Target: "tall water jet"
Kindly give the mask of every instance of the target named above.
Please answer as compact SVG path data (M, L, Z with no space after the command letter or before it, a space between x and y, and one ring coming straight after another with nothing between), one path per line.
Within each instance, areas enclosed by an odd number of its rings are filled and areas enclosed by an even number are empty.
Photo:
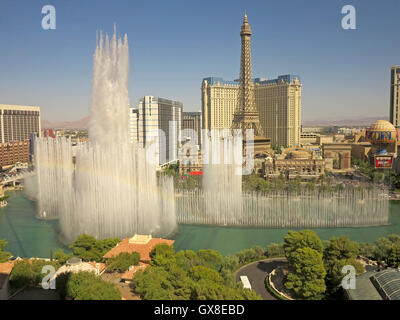
M222 225L229 225L239 220L242 215L242 139L241 135L232 135L231 130L225 130L213 129L208 136L205 131L202 139L203 143L202 147L203 151L202 155L203 167L202 191L188 192L183 192L183 197L178 200L182 206L180 212L184 212L183 217L189 217L193 215L193 206L195 203L196 211L195 216L197 220L190 220L191 223L196 223ZM184 218L181 222L185 223Z
M35 157L36 185L38 192L38 217L43 218L58 218L62 233L66 241L70 241L80 234L85 233L99 238L112 237L126 237L136 233L154 234L164 236L173 232L176 227L175 208L173 198L174 193L172 179L165 178L158 183L153 161L148 161L149 152L130 140L128 131L129 105L128 79L129 75L129 50L127 36L123 39L117 39L115 30L112 39L101 34L95 50L93 80L92 99L90 111L89 142L76 145L74 163L71 140L63 138L52 139L48 138L37 139L35 146Z

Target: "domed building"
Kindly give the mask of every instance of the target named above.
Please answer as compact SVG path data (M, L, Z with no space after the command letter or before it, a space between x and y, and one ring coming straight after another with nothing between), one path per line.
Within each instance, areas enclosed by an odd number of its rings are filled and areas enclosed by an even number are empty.
M264 170L266 178L278 177L282 174L286 176L286 178L294 178L298 176L305 179L310 178L317 177L324 173L325 162L321 157L317 157L314 152L303 148L295 147L283 149L281 154L277 154L273 157L266 158L264 164Z
M366 140L370 142L372 147L371 150L370 160L373 161L375 168L388 169L392 168L393 160L397 155L397 145L399 138L399 134L397 129L389 121L383 120L378 120L372 124L370 128L366 130Z

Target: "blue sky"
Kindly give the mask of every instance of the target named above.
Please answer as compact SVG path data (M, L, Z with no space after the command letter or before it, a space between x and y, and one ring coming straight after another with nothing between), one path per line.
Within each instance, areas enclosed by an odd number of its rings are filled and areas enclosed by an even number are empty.
M93 59L97 29L112 33L115 22L119 34L128 33L131 60L130 91L132 105L136 105L140 97L148 94L183 101L185 111L195 111L201 108L200 89L202 77L219 76L229 80L238 78L240 59L240 27L245 9L253 31L252 42L253 73L255 77L274 78L279 75L290 73L300 75L303 85L303 120L326 118L337 119L374 116L389 117L389 71L391 65L400 64L399 18L400 0L312 0L264 1L176 0L149 1L123 0L106 1L50 0L0 0L0 103L35 105L41 106L42 118L52 121L73 121L88 115L90 100ZM46 3L56 7L57 29L44 31L41 27L41 9ZM341 26L341 8L348 3L356 7L357 30L343 30Z

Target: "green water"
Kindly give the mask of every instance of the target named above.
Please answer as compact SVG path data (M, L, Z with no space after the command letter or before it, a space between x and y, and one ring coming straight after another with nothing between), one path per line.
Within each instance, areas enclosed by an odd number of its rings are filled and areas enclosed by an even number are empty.
M33 256L40 257L49 257L50 249L54 251L60 248L67 249L58 241L56 231L57 221L42 221L34 218L35 210L34 202L24 198L21 192L11 192L8 206L0 209L0 239L6 239L9 243L7 250L12 252L14 256L29 257ZM175 239L175 245L176 250L187 249L195 250L209 248L219 250L223 255L235 252L258 245L264 247L272 242L282 242L289 229L268 229L197 226L181 225ZM395 233L400 234L400 201L391 201L390 206L390 225L374 227L354 228L328 228L314 229L321 239L328 239L334 236L348 235L352 240L364 242L373 242L378 238Z
M8 243L6 250L10 252L15 256L26 257L41 257L45 258L50 256L50 249L54 251L60 248L67 249L58 241L56 231L57 221L47 221L39 220L34 217L35 213L35 203L24 197L21 192L9 192L10 197L7 199L8 205L4 208L0 208L0 239L6 239Z

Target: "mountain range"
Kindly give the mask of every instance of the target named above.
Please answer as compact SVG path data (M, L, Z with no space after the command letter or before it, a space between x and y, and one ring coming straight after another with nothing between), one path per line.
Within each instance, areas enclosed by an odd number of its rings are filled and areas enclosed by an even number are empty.
M41 125L42 129L87 129L88 127L89 120L89 116L88 116L76 121L64 122L52 122L45 120L41 120Z
M380 119L385 120L389 119L386 117L377 117L368 117L348 119L324 119L304 120L302 123L303 126L363 126L370 125L376 121ZM64 122L52 122L45 120L42 121L41 125L43 129L87 129L89 121L89 116L88 116L76 121Z

